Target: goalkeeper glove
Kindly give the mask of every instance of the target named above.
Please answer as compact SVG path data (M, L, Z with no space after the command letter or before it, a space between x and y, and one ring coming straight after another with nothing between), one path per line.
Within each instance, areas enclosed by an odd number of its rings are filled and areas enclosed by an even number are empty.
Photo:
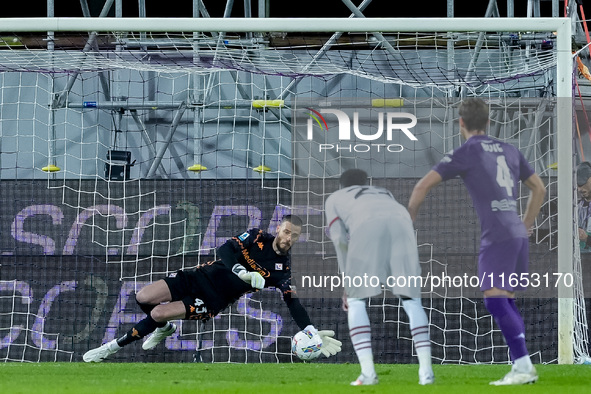
M247 271L245 267L239 264L235 264L232 269L232 270L240 279L249 284L254 288L259 289L263 289L265 284L265 280L262 275L257 272L251 272Z
M342 342L334 338L335 332L331 330L322 330L318 331L314 326L310 325L304 329L311 331L314 335L319 335L322 341L322 345L321 350L322 354L326 357L330 357L331 355L335 355L341 351L342 346Z

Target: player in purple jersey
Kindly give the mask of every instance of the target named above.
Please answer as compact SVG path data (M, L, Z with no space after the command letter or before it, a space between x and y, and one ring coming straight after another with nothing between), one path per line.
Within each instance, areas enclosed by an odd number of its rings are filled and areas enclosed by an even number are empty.
M464 144L446 156L415 185L408 207L412 220L416 219L419 208L430 190L441 182L458 176L462 178L470 194L481 223L481 241L478 264L479 276L486 275L487 281L482 284L485 305L499 327L507 343L513 363L512 370L502 379L490 383L494 385L509 385L534 383L538 378L535 368L532 364L526 346L523 319L514 302L516 288L512 288L503 278L528 272L528 239L544 199L546 189L542 181L519 151L511 145L487 136L485 131L489 121L488 105L481 99L471 98L463 101L459 108L460 133L467 140ZM517 209L518 184L520 180L531 190L525 213L520 220Z

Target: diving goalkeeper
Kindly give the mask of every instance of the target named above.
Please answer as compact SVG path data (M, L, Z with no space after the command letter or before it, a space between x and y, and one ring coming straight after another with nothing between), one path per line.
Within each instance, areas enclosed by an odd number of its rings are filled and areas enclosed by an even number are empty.
M308 314L298 299L293 296L291 287L290 250L301 234L302 222L298 216L286 215L277 227L277 234L274 236L255 228L231 238L218 249L219 260L200 265L196 269L178 271L165 278L145 286L136 294L136 301L147 317L137 323L123 336L87 352L83 356L84 362L100 362L127 345L148 336L141 346L145 350L149 350L176 331L176 326L171 320L185 319L206 321L215 316L246 293L256 291L265 287L275 287L281 290L285 302L294 320L300 329L309 330L322 339L322 353L327 357L334 355L341 350L341 342L333 338L335 332L328 330L317 330L312 324Z

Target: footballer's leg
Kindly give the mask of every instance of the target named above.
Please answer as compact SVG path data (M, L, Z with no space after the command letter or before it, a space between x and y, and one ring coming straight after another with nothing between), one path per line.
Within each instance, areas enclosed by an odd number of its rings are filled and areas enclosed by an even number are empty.
M143 350L150 350L167 337L173 334L177 329L176 325L168 320L175 320L184 319L186 315L186 306L181 300L156 306L151 312L151 316L159 325L151 334L142 345Z
M419 363L419 384L425 385L434 383L434 376L432 368L431 351L431 344L429 334L429 324L427 316L422 306L421 298L409 298L401 297L403 308L409 319L409 323L415 349Z
M143 338L156 330L161 323L170 324L168 320L182 319L186 313L185 305L181 301L177 301L166 304L156 306L148 316L137 323L124 335L118 339L113 340L105 344L98 348L91 350L84 354L83 359L86 362L101 362L108 357L118 351L123 347L131 343ZM156 344L176 330L176 326L172 323L172 329L170 329L170 334L162 336L156 343Z
M136 295L136 301L142 310L149 315L154 307L163 303L172 301L171 291L168 283L164 280L159 280L147 285L141 289Z
M149 285L141 289L136 296L136 300L141 309L156 322L156 327L151 334L142 345L143 350L148 350L153 348L164 339L168 336L172 335L176 330L176 325L168 321L170 315L176 316L180 314L179 310L172 310L167 307L163 308L163 303L172 301L171 286L175 286L175 281L167 278L167 281L160 280Z
M149 314L143 319L134 325L126 334L99 347L88 351L83 356L84 362L101 362L108 357L118 351L123 347L146 336L159 328L170 329L168 320L178 318L181 310L184 317L185 312L185 305L181 302L173 302L166 304L160 305L159 302L166 302L171 300L170 291L165 281L161 280L144 287L136 296L137 303L145 307L153 305Z
M141 347L146 351L153 348L168 336L172 335L176 330L176 325L168 320L186 319L187 320L206 320L210 317L208 308L203 300L195 295L199 294L193 294L180 300L157 306L152 310L151 315L156 322L168 322L167 325L157 328L146 340Z
M495 272L494 280L483 289L485 307L491 314L502 333L508 346L513 365L511 371L502 379L490 383L494 385L510 385L534 383L539 379L535 368L532 364L526 345L525 334L525 326L521 314L515 305L514 300L515 294L512 288L508 289L503 288L504 283L498 282L499 272L504 273L506 279L511 273L520 272L527 272L529 246L527 238L517 238L486 246L481 248L479 258L479 272Z
M496 323L499 327L508 345L513 364L511 371L503 378L499 380L491 382L492 385L514 385L534 383L539 379L535 368L532 364L526 346L525 340L523 319L514 306L514 299L507 297L489 297L484 298L485 305L493 317Z
M347 298L347 307L349 330L352 343L361 367L361 375L354 381L350 385L373 385L378 383L378 378L375 370L373 356L371 340L371 330L369 318L367 313L365 300L358 298Z
M148 316L137 323L124 335L118 339L113 340L105 344L98 348L91 350L84 354L83 358L85 362L101 362L109 356L115 353L125 346L131 343L141 339L158 329L158 324L166 321L165 330L168 324L172 325L166 332L170 331L170 334L162 335L158 339L154 346L167 336L172 334L176 329L176 325L167 322L170 320L182 319L185 315L185 306L182 301L177 301L166 304L156 306ZM157 321L151 316L156 316Z

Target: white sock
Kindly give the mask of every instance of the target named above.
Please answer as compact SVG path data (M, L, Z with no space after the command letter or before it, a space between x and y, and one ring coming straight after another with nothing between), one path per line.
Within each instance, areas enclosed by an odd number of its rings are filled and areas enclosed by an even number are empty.
M112 350L116 351L120 350L122 347L119 345L118 344L116 338L108 343L108 346L109 350L114 351Z
M368 315L366 309L365 301L357 298L348 298L348 321L351 340L355 351L361 366L361 371L365 376L372 377L376 375L373 357L371 338L371 329Z
M514 361L513 367L512 369L518 372L523 373L528 373L532 370L533 366L533 365L529 356L530 355L526 355L524 356L519 358Z
M431 345L429 334L429 325L427 316L422 306L421 300L418 297L413 299L403 299L402 304L405 311L408 316L412 336L419 363L419 372L425 374L432 374Z

